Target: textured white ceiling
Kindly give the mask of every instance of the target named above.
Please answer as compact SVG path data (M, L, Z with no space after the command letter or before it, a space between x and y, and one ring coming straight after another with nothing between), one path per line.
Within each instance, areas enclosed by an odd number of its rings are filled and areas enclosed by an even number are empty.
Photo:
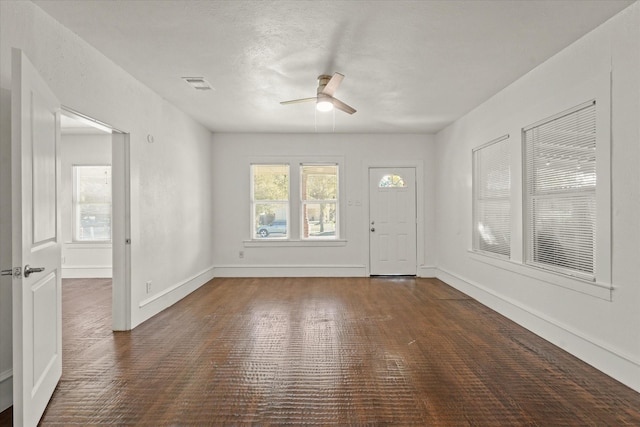
M346 76L335 96L358 110L352 117L339 111L335 113L335 132L396 133L421 133L438 131L630 4L633 0L553 1L239 1L136 1L36 0L36 4L131 74L214 132L309 132L334 130L333 113L315 113L314 103L281 106L278 101L315 96L318 74L342 73ZM196 91L181 80L181 76L203 76L215 87L214 91Z

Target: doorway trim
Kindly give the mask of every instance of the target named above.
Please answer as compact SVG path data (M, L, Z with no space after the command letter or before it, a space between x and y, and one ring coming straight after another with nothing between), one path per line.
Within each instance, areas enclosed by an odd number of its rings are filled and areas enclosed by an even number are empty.
M63 114L84 122L111 133L112 137L112 170L112 330L116 331L131 330L131 263L130 240L131 233L130 220L130 135L103 122L78 112L66 106L62 105Z
M420 159L390 161L384 160L363 159L362 184L363 188L366 184L366 191L362 190L363 198L363 208L368 210L363 213L363 230L366 234L367 249L366 272L366 276L371 276L370 246L371 248L369 225L370 220L369 171L372 168L415 168L416 174L416 216L417 220L416 227L416 253L417 277L432 277L430 276L424 276L420 273L427 267L424 266L425 248L425 194L424 171L424 161Z

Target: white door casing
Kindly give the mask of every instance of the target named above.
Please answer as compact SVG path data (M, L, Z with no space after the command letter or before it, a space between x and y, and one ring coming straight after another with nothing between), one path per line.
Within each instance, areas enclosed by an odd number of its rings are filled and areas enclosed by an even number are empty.
M61 307L61 231L58 200L60 177L60 105L56 97L21 50L13 48L12 54L12 267L22 267L22 274L13 275L13 414L14 425L34 426L38 423L61 376L62 368ZM28 274L26 269L27 264L30 268L44 270Z
M380 168L369 168L369 225L370 247L370 275L417 275L417 253L416 188L416 168L406 167ZM399 186L380 184L384 177L402 177L404 186Z

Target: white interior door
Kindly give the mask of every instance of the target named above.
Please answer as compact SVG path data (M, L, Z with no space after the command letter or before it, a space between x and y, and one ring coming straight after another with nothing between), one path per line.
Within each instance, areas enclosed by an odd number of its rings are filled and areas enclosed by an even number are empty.
M12 265L22 271L13 275L13 373L14 425L35 426L41 417L61 376L62 368L61 309L61 252L58 189L60 181L59 145L60 137L60 103L21 50L13 49L12 56Z
M375 275L413 275L417 274L416 215L416 189L415 168L369 168L370 195L369 200L370 274Z

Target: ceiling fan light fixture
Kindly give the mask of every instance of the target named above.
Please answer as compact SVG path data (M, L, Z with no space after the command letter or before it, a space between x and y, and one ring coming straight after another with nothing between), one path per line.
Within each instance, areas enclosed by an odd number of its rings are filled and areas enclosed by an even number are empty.
M320 111L324 113L333 110L333 99L331 99L331 97L326 95L322 93L318 93L318 98L316 102L316 110Z
M324 99L318 99L316 106L316 109L321 112L328 112L332 110L333 110L334 106L332 102L328 100Z

